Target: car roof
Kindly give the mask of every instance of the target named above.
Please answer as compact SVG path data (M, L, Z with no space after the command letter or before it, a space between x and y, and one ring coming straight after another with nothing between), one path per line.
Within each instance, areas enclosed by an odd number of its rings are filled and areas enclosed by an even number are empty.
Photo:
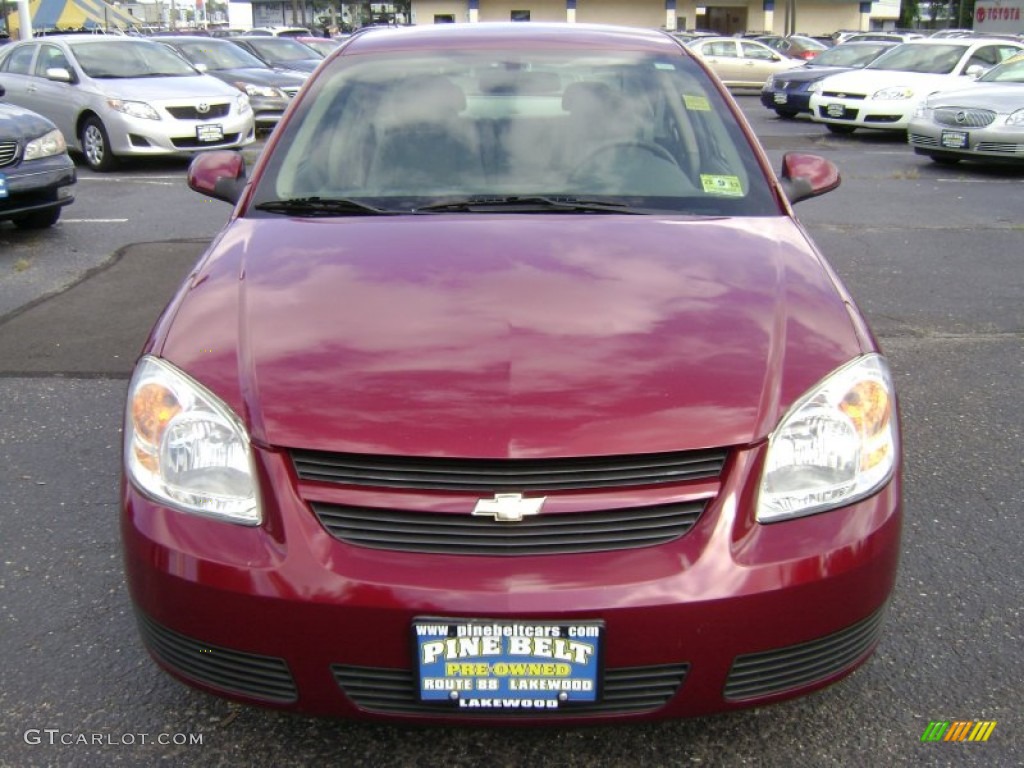
M499 48L510 45L525 45L532 48L557 47L568 45L617 50L625 49L672 52L679 53L680 42L664 31L595 24L520 23L502 22L482 24L445 24L394 28L387 34L353 35L346 47L347 52L366 51L393 51L413 49L436 49L457 45L466 47Z

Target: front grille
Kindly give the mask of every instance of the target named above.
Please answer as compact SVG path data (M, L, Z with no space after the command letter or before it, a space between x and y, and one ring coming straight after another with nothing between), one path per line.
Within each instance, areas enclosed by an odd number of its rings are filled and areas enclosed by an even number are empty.
M864 118L864 123L880 123L884 124L889 123L893 123L898 121L903 117L900 115L869 115Z
M636 714L654 711L668 703L682 686L689 670L689 663L680 663L660 666L608 669L604 673L601 700L593 703L582 703L558 710L544 710L542 715L530 709L472 709L472 715L509 717L534 715L554 719L583 715ZM336 682L343 692L357 707L368 712L397 715L429 715L448 716L457 715L461 710L442 705L420 702L417 696L414 675L411 670L344 666L337 664L330 667Z
M497 522L489 517L367 508L312 502L311 506L319 521L335 538L353 545L395 551L441 554L499 556L591 553L660 545L681 537L696 523L704 509L704 501L622 509L531 516L515 523Z
M836 91L822 91L822 97L854 100L863 100L866 98L866 94L854 94Z
M280 658L258 655L208 644L178 633L160 625L142 614L137 614L138 623L143 641L155 657L184 676L227 692L278 703L289 703L298 700L297 689L286 662Z
M238 142L241 134L235 133L224 135L222 141L199 141L196 137L180 138L172 138L171 141L176 148L183 149L201 149L234 144Z
M937 123L949 126L967 128L975 128L988 126L995 120L996 112L982 109L964 109L947 107L945 108L935 108L934 113L934 118Z
M403 457L292 450L291 455L298 477L303 480L357 486L487 492L527 492L651 485L682 482L720 477L727 454L725 449L670 453L550 459L456 459L434 457Z
M981 152L987 152L1011 155L1020 154L1024 155L1024 144L997 142L979 142L975 149Z
M222 118L228 115L230 111L230 103L222 104L209 104L209 110L206 112L201 112L194 106L185 106L167 107L167 111L174 117L178 119L197 120L205 120L218 118Z
M922 135L913 133L909 133L908 136L909 143L915 146L928 147L940 147L939 139L936 137Z
M13 141L0 141L0 167L13 165L19 154L19 146L17 142Z
M816 640L771 651L740 656L735 659L727 679L724 694L726 699L740 700L780 693L820 681L838 673L855 663L877 643L883 623L884 609L880 609L869 617L843 630Z

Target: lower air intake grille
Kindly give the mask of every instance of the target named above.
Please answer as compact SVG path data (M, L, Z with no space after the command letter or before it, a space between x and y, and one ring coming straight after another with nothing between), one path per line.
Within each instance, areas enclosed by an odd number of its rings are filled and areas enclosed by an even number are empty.
M0 167L11 165L17 159L19 146L17 142L11 141L0 141Z
M360 486L487 492L529 492L677 483L719 477L728 452L723 449L702 451L616 456L581 457L549 459L456 459L437 457L403 457L292 450L291 455L298 476L301 480Z
M740 656L735 659L727 679L724 695L726 699L738 700L775 694L823 680L845 669L857 661L879 640L885 610L879 610L864 620L846 629L813 641L771 651Z
M515 523L497 522L491 517L366 508L311 502L312 509L321 523L335 538L354 545L396 551L440 554L506 556L585 553L629 549L663 544L681 537L696 523L704 509L704 501L580 513L544 514L527 517Z
M284 659L253 654L211 645L175 632L139 614L137 618L143 640L155 657L184 676L225 691L277 703L289 703L297 700L297 688Z
M604 674L602 700L591 704L579 704L563 710L544 710L544 719L566 716L645 713L656 710L667 704L682 686L689 670L689 664L680 664L646 667L607 669ZM450 716L459 711L443 705L420 702L417 698L413 673L409 670L356 667L332 665L331 669L337 683L346 696L359 708L369 712L395 714ZM532 709L503 709L473 708L472 715L494 715L504 717L537 715Z

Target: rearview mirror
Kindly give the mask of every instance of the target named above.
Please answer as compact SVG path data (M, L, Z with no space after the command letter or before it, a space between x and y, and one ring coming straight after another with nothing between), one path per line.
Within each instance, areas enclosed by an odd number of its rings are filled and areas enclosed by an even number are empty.
M792 203L829 192L838 187L841 181L838 169L833 163L819 156L794 152L785 154L782 163L781 181L788 200Z
M194 158L189 167L187 179L188 187L200 193L233 204L238 202L246 185L245 161L240 153L228 150L215 150L201 153Z

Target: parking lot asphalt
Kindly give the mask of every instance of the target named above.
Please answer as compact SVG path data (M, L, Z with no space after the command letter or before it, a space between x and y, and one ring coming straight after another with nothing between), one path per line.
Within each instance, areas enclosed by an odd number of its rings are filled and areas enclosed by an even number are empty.
M203 239L139 244L124 247L102 266L88 272L74 285L55 295L41 298L0 319L5 331L0 336L0 372L10 375L62 375L80 377L128 378L136 358L130 352L140 350L150 329L169 299L168 286L177 285L189 272L209 242Z

